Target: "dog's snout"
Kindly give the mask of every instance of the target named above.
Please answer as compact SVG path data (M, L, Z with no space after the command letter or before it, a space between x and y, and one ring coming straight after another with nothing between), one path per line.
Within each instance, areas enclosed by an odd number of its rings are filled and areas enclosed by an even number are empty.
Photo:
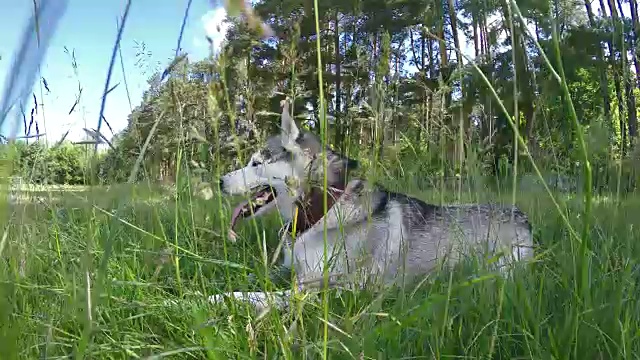
M224 181L225 180L221 179L219 181L219 188L221 192L224 192Z

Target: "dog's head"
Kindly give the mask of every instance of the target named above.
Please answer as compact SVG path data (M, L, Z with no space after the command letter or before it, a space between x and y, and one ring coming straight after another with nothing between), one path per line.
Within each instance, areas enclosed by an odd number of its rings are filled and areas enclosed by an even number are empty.
M296 201L305 195L305 189L321 184L324 174L322 163L322 144L319 138L313 134L298 128L288 111L289 105L287 101L282 101L281 133L268 139L264 147L252 155L247 166L222 176L220 186L224 193L235 195L250 193L249 201L242 203L234 209L231 222L232 228L238 219L259 216L276 207L285 221L292 220ZM327 161L327 182L330 187L343 188L348 170L357 167L357 162L337 154L327 147L325 152Z

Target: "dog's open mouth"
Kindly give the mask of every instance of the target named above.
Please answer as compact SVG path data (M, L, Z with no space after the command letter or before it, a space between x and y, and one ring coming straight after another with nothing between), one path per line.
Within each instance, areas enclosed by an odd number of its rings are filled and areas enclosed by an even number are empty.
M233 230L238 220L242 218L253 216L257 211L275 200L277 193L271 186L266 185L257 188L252 194L249 201L241 202L233 211L231 221L231 230Z

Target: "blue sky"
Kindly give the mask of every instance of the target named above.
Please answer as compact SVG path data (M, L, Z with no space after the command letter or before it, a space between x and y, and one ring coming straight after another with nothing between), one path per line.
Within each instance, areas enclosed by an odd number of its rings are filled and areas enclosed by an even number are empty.
M68 0L68 5L52 39L41 68L41 76L46 79L50 93L43 89L44 95L40 99L41 83L35 82L34 90L39 102L44 104L36 116L41 133L46 131L49 142L58 140L70 128L69 140L80 140L84 135L81 127L96 127L98 119L101 99L111 55L117 32L116 22L124 12L126 0ZM163 68L174 55L187 0L133 0L121 44L127 82L133 106L139 104L143 92L147 86L147 80L155 71ZM207 33L217 44L223 37L217 28L225 16L224 9L208 0L193 0L181 46L194 60L208 55ZM0 33L4 39L0 42L0 91L5 91L6 78L19 45L21 35L33 11L33 2L24 0L0 0ZM120 62L116 62L110 85L121 84L107 96L104 115L116 132L126 127L130 107L124 84ZM13 125L15 117L11 115L2 127L2 134L8 134ZM70 115L69 112L78 96L78 83L83 88L80 103ZM71 57L71 52L75 53L78 75L74 74ZM32 97L25 107L28 112L33 105ZM112 133L103 125L103 133L109 137ZM144 55L139 55L144 42ZM46 0L54 3L61 0Z

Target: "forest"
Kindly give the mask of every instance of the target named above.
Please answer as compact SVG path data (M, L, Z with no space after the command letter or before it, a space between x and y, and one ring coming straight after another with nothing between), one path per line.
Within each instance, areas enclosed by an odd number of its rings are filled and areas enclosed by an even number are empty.
M640 156L635 146L638 126L636 99L640 82L638 34L640 30L636 0L610 0L592 4L589 0L522 1L512 8L508 2L488 0L410 1L363 0L351 1L322 1L319 12L320 44L316 46L315 22L312 1L262 1L254 9L275 34L265 39L241 17L233 19L222 49L203 61L190 61L187 53L173 61L164 72L151 78L143 101L129 117L129 126L112 140L113 146L101 165L107 179L116 179L118 169L129 169L150 133L153 137L145 153L145 168L156 180L174 176L179 147L185 153L181 157L211 166L240 155L278 128L279 101L286 96L294 100L297 120L317 133L324 118L327 122L327 140L336 150L361 157L399 165L418 157L422 176L470 174L510 176L517 161L520 175L532 171L532 159L549 179L560 176L581 179L584 160L580 146L584 143L597 190L621 188L630 190L636 186ZM326 105L324 113L319 102L321 88ZM318 48L322 66L318 67Z

